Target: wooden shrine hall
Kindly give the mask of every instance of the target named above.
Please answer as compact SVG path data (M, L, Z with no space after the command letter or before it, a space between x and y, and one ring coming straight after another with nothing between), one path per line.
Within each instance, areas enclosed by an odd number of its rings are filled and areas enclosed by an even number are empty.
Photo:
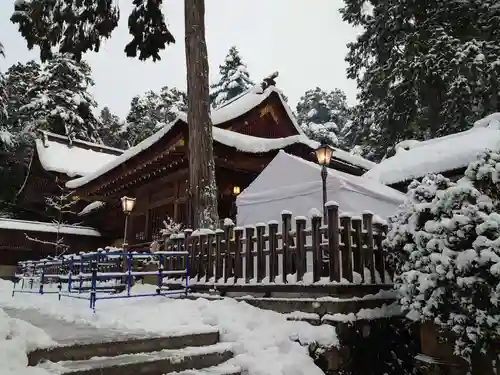
M130 245L150 242L158 238L164 221L168 217L179 223L189 224L189 210L187 198L188 170L188 128L185 115L181 114L178 118L147 139L122 154L95 172L69 182L65 185L71 189L76 189L76 195L87 202L103 202L108 207L108 202L116 205L123 196L136 197L136 203L130 218L127 236ZM212 111L214 159L216 168L216 181L219 192L218 201L219 216L235 218L235 195L247 187L282 149L289 153L315 162L314 149L320 145L306 137L298 125L289 107L275 87L271 85L267 87L256 86L227 104ZM373 166L371 162L341 150L335 150L330 167L355 175L361 175ZM116 239L123 237L123 221L114 220Z
M21 218L25 220L31 220L44 222L53 220L52 213L47 210L47 198L60 196L66 190L65 183L74 178L81 177L102 167L115 158L123 153L123 150L75 139L71 142L68 137L41 130L38 137L35 141L35 145L23 185L17 194L17 205L22 209ZM86 206L85 202L79 202L71 208L77 213ZM75 215L68 215L65 219L69 222L82 221Z

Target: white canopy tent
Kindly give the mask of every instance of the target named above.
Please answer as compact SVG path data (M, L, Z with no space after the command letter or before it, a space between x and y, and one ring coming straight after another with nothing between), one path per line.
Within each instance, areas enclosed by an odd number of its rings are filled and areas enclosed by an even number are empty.
M310 216L311 209L316 209L322 213L322 197L321 166L288 154L281 150L268 166L261 173L236 199L237 209L237 226L253 225L257 223L280 219L280 215L283 210L288 210L295 216ZM384 219L393 214L399 205L405 201L405 195L387 186L366 178L351 175L328 168L327 185L328 200L335 201L339 204L339 211L360 215L365 211L370 211Z

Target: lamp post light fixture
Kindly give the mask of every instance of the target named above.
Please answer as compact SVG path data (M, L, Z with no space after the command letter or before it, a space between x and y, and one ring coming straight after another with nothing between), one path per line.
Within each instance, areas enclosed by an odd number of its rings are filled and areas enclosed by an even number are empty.
M327 168L329 166L333 152L333 148L328 145L323 144L315 150L316 155L318 163L321 167L322 188L323 210L323 215L324 225L327 221L327 216L325 206L327 202L327 191L326 182L328 173Z
M233 194L236 196L240 194L241 190L239 186L233 186Z
M123 247L124 251L127 251L127 247L128 245L127 241L128 223L128 219L130 215L131 211L132 212L136 202L136 198L133 198L125 196L121 198L122 209L125 215L125 221L124 234Z

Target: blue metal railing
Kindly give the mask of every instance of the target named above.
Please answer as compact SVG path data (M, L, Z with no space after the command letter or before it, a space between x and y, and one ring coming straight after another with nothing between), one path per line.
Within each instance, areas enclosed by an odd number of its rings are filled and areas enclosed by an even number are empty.
M189 286L188 263L188 251L163 251L152 253L124 252L120 248L113 251L100 250L96 252L67 255L60 257L19 263L20 272L15 274L12 296L16 293L57 294L59 298L64 297L76 298L89 300L90 308L95 309L97 300L155 296L180 295L187 295ZM156 283L157 287L155 293L132 293L132 285L139 277L156 276ZM164 278L181 278L186 282L177 290L166 290L162 289ZM134 264L138 262L143 264L145 260L152 260L157 266L155 271L144 271ZM45 290L44 285L56 281L58 291ZM101 285L110 280L115 280L115 285ZM38 290L34 289L35 282L39 283ZM25 288L25 281L28 281L29 288ZM90 287L83 284L90 282ZM171 265L167 270L166 265ZM117 292L121 288L122 292Z

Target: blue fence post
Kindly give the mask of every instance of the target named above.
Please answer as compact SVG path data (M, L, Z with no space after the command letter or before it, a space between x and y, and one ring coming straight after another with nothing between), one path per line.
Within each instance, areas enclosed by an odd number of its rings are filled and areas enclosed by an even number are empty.
M83 254L80 253L80 264L79 281L79 287L78 292L79 294L82 292L83 282L83 278L82 274L84 273L84 265Z
M128 271L127 280L127 296L130 296L131 285L132 281L132 253L129 253L127 257L127 273Z
M44 291L43 289L44 281L45 270L46 262L44 261L41 265L42 269L40 279L39 293L42 295L43 295Z
M68 293L71 293L72 283L72 278L74 262L73 254L70 258L69 262L68 271Z
M58 299L61 300L62 294L62 279L63 275L62 274L64 270L64 260L65 259L61 258L60 265L55 269L57 269L58 283Z
M185 263L186 267L186 272L185 289L185 294L186 298L188 294L189 282L189 253L186 249L186 255L185 253L186 261Z
M161 254L159 254L158 267L158 272L157 289L156 291L158 295L160 295L163 282L163 273L162 275L163 269L163 255Z
M96 296L97 280L97 260L93 258L96 255L92 255L91 262L90 260L91 270L91 281L90 302L90 308L94 310L95 312L95 307L97 295Z

